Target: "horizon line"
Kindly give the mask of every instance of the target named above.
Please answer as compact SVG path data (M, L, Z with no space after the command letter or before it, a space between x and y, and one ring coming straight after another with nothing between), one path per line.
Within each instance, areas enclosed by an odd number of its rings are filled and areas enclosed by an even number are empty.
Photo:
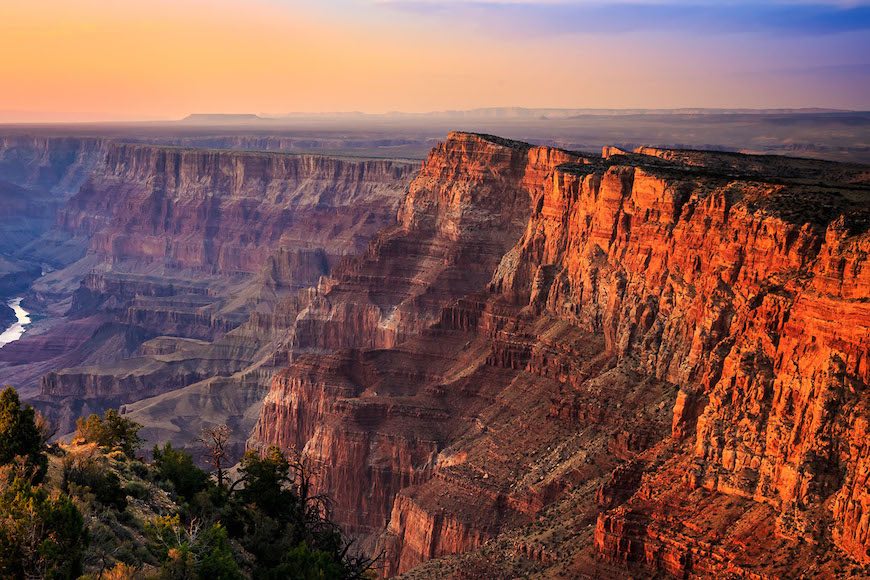
M0 110L0 125L116 124L131 123L142 123L153 124L205 120L210 117L216 120L235 118L239 121L247 120L252 122L263 121L270 122L311 118L350 117L374 118L381 117L423 117L481 113L522 112L535 114L546 113L562 113L598 115L604 116L608 114L691 113L725 114L732 113L762 114L767 113L870 113L870 108L850 108L815 106L789 107L726 107L704 106L654 107L539 107L509 105L419 111L400 110L372 111L346 110L328 111L293 111L282 113L250 112L192 112L182 116L169 116L163 117L155 115L123 117L117 115L97 112L69 112ZM7 116L21 115L33 118L19 120L3 119ZM511 120L511 117L502 117L501 120Z

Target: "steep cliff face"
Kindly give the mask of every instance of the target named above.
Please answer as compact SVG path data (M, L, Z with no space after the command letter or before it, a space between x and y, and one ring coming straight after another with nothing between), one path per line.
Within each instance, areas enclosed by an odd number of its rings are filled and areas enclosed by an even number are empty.
M393 346L406 337L417 333L438 319L442 307L449 302L482 286L505 251L517 240L532 209L530 201L557 165L580 158L560 150L536 147L512 141L487 139L465 133L453 133L449 140L432 151L412 184L398 213L398 226L379 233L361 257L342 262L297 320L292 345L296 350Z
M58 228L71 236L89 241L85 258L45 278L44 301L69 305L64 324L56 324L42 334L24 338L19 350L29 341L61 345L64 333L79 326L68 321L101 320L90 337L52 361L34 361L29 376L23 364L8 371L24 387L38 380L41 391L38 399L47 413L68 423L68 409L114 406L175 390L206 379L229 376L259 361L261 350L275 338L275 332L252 332L254 327L264 330L285 307L293 310L297 292L317 283L342 257L359 252L374 233L395 222L396 209L418 164L413 162L186 149L112 142L107 145L104 161L59 212ZM69 280L82 280L69 301L62 293ZM111 358L99 344L124 345ZM60 289L51 295L50 277ZM144 345L153 338L160 346ZM178 348L167 345L175 338Z
M59 264L81 254L81 246L66 247L56 239L53 248L36 249L31 245L49 231L55 220L57 211L70 196L74 194L86 177L99 163L106 144L102 139L46 137L18 134L0 135L0 214L4 218L0 224L0 298L4 300L26 290L32 281L41 275L43 263Z
M471 562L497 574L529 568L582 574L615 564L643 565L684 576L718 573L788 575L811 565L824 574L868 563L867 442L870 316L867 260L870 185L866 168L810 161L682 151L606 149L603 158L586 158L482 136L454 134L431 154L400 210L400 227L379 237L364 257L341 268L323 294L317 323L307 344L385 348L347 355L310 355L293 364L274 381L253 436L252 445L277 444L304 454L317 468L320 487L335 497L338 520L369 541L380 527L388 574L402 573L430 559L470 551L463 564L433 564L420 570L458 570ZM464 271L442 257L433 275L430 239L468 245L478 255ZM350 299L338 300L343 291L368 298L364 317ZM328 320L351 320L349 345ZM466 275L446 292L440 281ZM520 169L515 159L537 159Z
M258 272L276 248L322 249L336 257L361 249L361 243L391 219L395 198L395 184L409 178L414 170L413 164L383 160L354 160L313 156L198 150L113 143L107 152L106 171L92 177L62 211L59 220L61 227L77 234L90 236L90 251L114 260L128 259L160 262L174 268L191 268L228 274Z
M75 193L91 172L102 160L108 145L108 139L95 137L82 137L42 136L25 133L7 133L0 136L0 174L3 180L25 188L56 193L67 197Z
M44 191L25 188L9 182L0 180L0 210L5 218L0 226L0 251L9 256L15 253L49 229L54 220L55 213L63 201L61 197Z
M630 155L610 158L624 167L609 167L601 173L570 177L553 188L555 199L545 200L540 219L533 220L517 251L527 268L501 268L494 286L521 292L534 272L540 278L542 266L551 268L552 284L546 292L533 283L530 302L580 326L604 334L611 352L636 359L638 369L681 387L674 408L673 437L687 439L692 449L683 468L687 485L770 505L778 534L819 544L832 540L857 562L867 563L866 484L866 438L863 429L867 408L870 280L866 276L868 210L866 170L803 161L765 160L727 156L715 162L715 155L656 151L657 157L691 168L674 173L674 166L651 166L645 159ZM650 533L648 545L630 534L616 541L605 529L615 522L607 514L600 518L595 542L605 555L640 560L675 572L704 573L704 558L689 541L669 564L655 551L678 535L681 528ZM644 507L618 520L628 530L642 522L669 516L670 503L647 507L657 485L665 487L668 475L662 475L628 504Z
M295 320L288 348L295 352L329 352L339 348L391 346L439 320L443 306L486 283L502 255L517 240L532 209L531 201L559 164L580 158L566 152L457 132L430 154L399 212L399 225L380 234L362 257L346 261L324 282ZM288 448L305 449L311 462L328 466L339 456L343 457L336 469L323 469L319 483L323 489L345 491L332 494L345 523L361 534L376 534L388 521L392 499L401 488L424 479L432 464L442 437L421 438L426 422L437 421L444 411L429 408L355 405L333 408L334 399L356 397L367 387L358 387L361 375L376 380L381 361L315 356L301 358L289 371L278 375L265 402L253 436L253 445L279 442ZM414 425L414 433L381 435L364 427L371 424ZM421 376L438 376L434 370ZM423 355L415 351L405 358ZM437 351L444 345L431 345Z
M496 274L495 286L516 289L533 266L555 265L552 287L531 298L562 317L604 334L613 353L636 358L640 370L681 386L674 411L673 434L694 439L693 466L687 476L689 485L769 503L777 514L780 534L824 542L822 504L833 500L834 540L857 561L867 562L866 523L860 522L866 500L866 476L861 467L865 450L862 422L866 417L870 326L867 299L870 282L863 267L868 243L866 189L858 197L851 189L823 191L822 187L787 183L767 182L754 172L707 176L673 176L673 167L608 168L602 174L569 179L554 188L563 204L567 225L564 233L546 217L547 199L540 220L533 220L519 249L520 261L531 266ZM789 177L799 182L811 178L797 163ZM850 329L842 329L837 320L848 320Z

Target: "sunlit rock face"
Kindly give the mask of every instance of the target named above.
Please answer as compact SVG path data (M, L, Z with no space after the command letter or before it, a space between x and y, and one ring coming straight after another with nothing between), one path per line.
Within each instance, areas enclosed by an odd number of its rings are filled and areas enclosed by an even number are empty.
M298 320L295 343L310 350L274 378L249 445L276 445L301 454L314 466L319 489L333 496L336 518L369 548L386 554L385 575L515 574L525 570L603 574L635 567L681 575L771 575L852 573L868 563L868 383L870 379L870 280L867 267L870 179L867 167L774 157L653 149L625 152L610 147L598 158L484 136L456 133L432 151L399 210L399 225L378 235L362 258L347 261L319 286L316 298Z

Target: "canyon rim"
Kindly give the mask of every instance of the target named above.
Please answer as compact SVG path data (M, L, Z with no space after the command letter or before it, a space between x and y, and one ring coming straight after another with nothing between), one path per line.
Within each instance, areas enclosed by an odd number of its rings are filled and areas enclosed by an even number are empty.
M50 264L16 292L44 319L1 350L2 371L63 434L73 430L76 417L114 407L142 426L145 440L192 449L202 428L221 423L231 427L230 456L276 447L309 465L315 490L331 498L330 516L364 553L381 556L381 575L482 577L643 575L775 577L861 575L868 565L867 396L870 313L867 271L870 171L865 165L786 157L644 147L630 151L610 146L593 155L473 133L453 132L423 162L268 153L59 137L7 140L6 157L26 160L21 175L51 173L56 192L79 172L71 194L58 193L57 217L16 254L21 270L36 262ZM74 151L60 166L40 167L56 148Z
M0 577L96 580L648 579L870 579L870 67L870 0L745 0L724 3L683 0L323 0L129 0L121 3L7 0L0 5L0 239Z

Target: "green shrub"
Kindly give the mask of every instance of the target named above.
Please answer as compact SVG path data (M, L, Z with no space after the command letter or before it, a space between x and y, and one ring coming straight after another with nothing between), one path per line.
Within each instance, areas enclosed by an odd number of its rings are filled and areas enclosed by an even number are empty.
M319 580L346 577L347 572L341 562L336 559L333 554L318 550L312 550L305 542L287 550L283 556L280 564L258 576L262 580L279 580L289 578L301 580Z
M82 556L87 539L83 518L78 510L65 494L53 499L42 486L33 486L23 479L15 479L0 492L0 576L12 578L76 578L82 572Z
M185 451L173 448L171 443L167 442L162 449L156 445L153 449L154 465L161 480L171 483L176 493L187 501L191 501L196 494L206 489L209 481L208 474L194 464L192 457Z
M178 516L156 518L149 526L149 532L153 543L163 559L159 577L166 580L197 578L216 580L235 580L244 578L233 554L226 530L218 523L201 528L194 524L183 526Z
M151 473L147 464L140 461L136 460L131 460L129 463L130 472L134 475L140 478L145 479L151 479Z
M34 482L40 482L46 471L47 459L44 453L45 436L37 423L37 414L31 406L22 406L18 394L14 388L6 387L0 394L0 465L7 465L15 462L17 457L23 458L23 463L27 471L26 475L32 478Z
M141 439L138 434L142 426L134 421L124 418L115 409L110 409L105 412L103 417L93 414L86 418L79 418L76 423L75 440L90 443L94 443L102 447L110 449L120 449L128 457L132 458L141 445Z
M124 486L124 490L127 495L139 500L145 500L149 498L151 494L150 488L144 483L136 481L129 481Z
M232 488L232 510L227 519L230 530L254 560L253 573L256 578L333 578L361 578L371 566L371 560L348 555L348 548L337 526L325 517L326 509L322 497L311 494L309 477L300 463L290 463L278 448L272 447L262 456L252 452L247 453L242 460L239 471L240 478Z
M73 495L79 495L84 491L89 491L100 504L122 511L126 508L127 503L125 490L122 488L120 478L97 458L90 457L67 459L64 464L61 486L64 491Z

